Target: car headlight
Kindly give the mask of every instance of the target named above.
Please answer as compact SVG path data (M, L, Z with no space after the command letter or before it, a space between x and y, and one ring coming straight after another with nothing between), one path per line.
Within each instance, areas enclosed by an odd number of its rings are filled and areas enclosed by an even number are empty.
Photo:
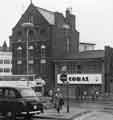
M37 109L37 106L35 105L32 107L35 109Z

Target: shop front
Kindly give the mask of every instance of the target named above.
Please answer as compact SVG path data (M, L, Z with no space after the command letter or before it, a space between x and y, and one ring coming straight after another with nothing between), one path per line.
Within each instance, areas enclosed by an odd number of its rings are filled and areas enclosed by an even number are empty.
M69 87L69 97L72 98L83 100L86 99L94 99L98 98L101 94L102 90L102 74L67 74L67 80L69 84L68 83ZM66 96L66 87L65 83L63 83L60 79L60 74L58 74L57 77L57 87L60 87L64 95L65 98Z

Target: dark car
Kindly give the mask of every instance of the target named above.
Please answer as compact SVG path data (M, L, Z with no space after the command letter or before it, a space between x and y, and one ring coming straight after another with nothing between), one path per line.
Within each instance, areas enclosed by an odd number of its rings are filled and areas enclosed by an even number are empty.
M8 117L15 120L15 118L20 117L30 117L35 114L40 114L38 113L43 112L43 105L40 101L40 100L36 95L33 89L28 87L22 87L18 86L20 87L15 86L17 87L11 86L0 86L0 113L7 118Z

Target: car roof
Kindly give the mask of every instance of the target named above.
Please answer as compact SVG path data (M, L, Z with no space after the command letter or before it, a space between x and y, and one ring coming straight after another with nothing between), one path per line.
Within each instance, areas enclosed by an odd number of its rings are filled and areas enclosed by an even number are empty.
M0 88L9 88L22 89L26 89L31 88L27 86L23 86L11 85L0 85Z

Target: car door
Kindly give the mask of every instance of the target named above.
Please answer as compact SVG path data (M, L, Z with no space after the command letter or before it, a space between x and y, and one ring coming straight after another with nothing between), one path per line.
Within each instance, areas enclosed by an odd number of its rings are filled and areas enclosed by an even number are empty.
M14 89L12 88L7 88L5 91L5 96L7 96L7 110L11 112L16 110L17 109L16 106L16 94Z
M5 88L0 88L0 112L3 112L7 110L7 100L4 95Z

